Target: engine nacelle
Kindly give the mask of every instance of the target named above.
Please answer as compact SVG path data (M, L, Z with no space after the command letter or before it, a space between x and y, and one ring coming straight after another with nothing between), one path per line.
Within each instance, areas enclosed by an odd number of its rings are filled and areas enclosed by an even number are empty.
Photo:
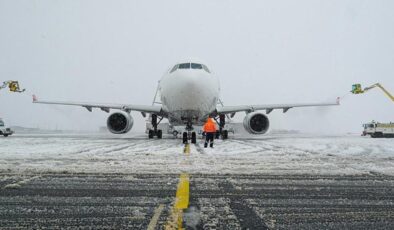
M246 116L244 119L243 124L246 131L252 134L263 134L267 132L269 128L269 121L268 117L261 113L255 112L254 112L246 115Z
M132 116L128 113L122 111L120 112L116 112L110 115L107 120L107 127L110 132L116 134L122 134L126 133L131 130L131 129L133 125L133 120Z

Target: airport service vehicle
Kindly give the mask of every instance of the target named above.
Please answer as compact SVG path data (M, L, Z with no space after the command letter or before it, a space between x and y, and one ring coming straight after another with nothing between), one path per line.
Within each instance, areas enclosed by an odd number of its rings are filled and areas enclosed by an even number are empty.
M381 123L373 121L372 122L364 124L363 123L364 130L362 134L364 136L369 135L373 138L392 137L394 137L394 123L390 122L391 123Z
M162 138L163 131L158 129L158 125L165 117L172 126L184 126L185 128L182 134L184 144L191 140L191 142L196 144L196 132L193 126L202 126L209 116L215 118L218 124L220 132L223 137L227 137L228 132L225 128L226 120L226 116L233 117L238 112L245 112L246 114L243 123L246 130L252 134L263 134L267 132L269 127L269 120L267 114L276 109L280 109L286 112L290 109L296 107L321 106L326 106L339 105L339 97L336 102L316 103L290 104L270 104L254 105L224 106L219 104L220 89L219 80L215 74L213 74L210 68L202 62L194 59L190 59L176 63L170 68L159 81L158 88L161 104L143 105L125 104L94 103L59 101L49 101L39 100L33 95L33 103L65 105L82 106L91 112L93 108L98 108L105 112L109 113L111 109L120 110L111 114L107 120L107 126L110 132L117 134L127 133L133 127L133 119L129 112L134 111L139 111L144 118L149 114L152 128L148 132L148 138L154 138L152 137ZM258 111L266 110L265 114Z
M2 136L6 137L13 134L14 133L11 129L6 127L4 122L3 119L0 118L0 135L4 135Z
M394 103L394 96L392 96L380 83L376 83L372 85L363 89L362 90L361 84L354 84L353 83L351 92L354 94L362 94L374 88L379 88L384 92L386 96L392 100Z

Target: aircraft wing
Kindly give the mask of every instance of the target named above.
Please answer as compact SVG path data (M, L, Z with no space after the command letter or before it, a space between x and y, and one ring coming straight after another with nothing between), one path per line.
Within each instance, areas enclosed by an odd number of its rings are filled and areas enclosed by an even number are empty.
M311 103L289 104L274 104L258 105L254 105L232 106L227 106L217 107L217 113L222 114L234 114L237 112L251 112L261 110L266 110L267 114L271 112L275 109L281 109L284 111L282 112L287 112L290 108L301 107L310 107L325 106L329 106L340 105L340 98L336 98L338 99L334 102L318 103Z
M109 112L111 108L112 109L116 109L126 111L137 111L143 113L153 113L158 114L162 113L162 109L161 106L140 105L120 104L100 103L78 102L56 101L46 101L38 100L36 96L34 94L33 96L33 103L42 104L66 105L76 106L80 106L85 108L89 111L91 112L93 108L98 108L102 110L102 111Z

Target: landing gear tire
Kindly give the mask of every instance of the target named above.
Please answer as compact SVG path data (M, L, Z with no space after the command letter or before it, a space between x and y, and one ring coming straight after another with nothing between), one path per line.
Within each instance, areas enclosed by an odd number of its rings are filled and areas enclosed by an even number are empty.
M224 128L226 121L226 116L224 114L220 114L219 117L219 124L220 128Z
M191 141L191 143L196 144L197 140L196 142L196 133L194 132L192 132Z
M158 130L157 133L157 137L158 139L162 139L162 130Z
M151 139L152 139L154 135L154 131L153 130L149 130L148 136L150 140Z
M183 135L183 144L187 144L188 142L188 136L187 132L184 132Z
M222 138L223 140L228 139L228 130L223 130L222 133Z
M215 134L215 139L219 139L220 135L220 131L217 130Z

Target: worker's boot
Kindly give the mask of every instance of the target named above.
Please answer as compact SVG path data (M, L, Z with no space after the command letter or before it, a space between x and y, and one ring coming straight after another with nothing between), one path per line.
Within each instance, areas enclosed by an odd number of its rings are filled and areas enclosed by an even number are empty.
M207 148L208 144L206 141L204 144L204 148Z
M213 147L213 143L211 141L210 146L212 149Z

